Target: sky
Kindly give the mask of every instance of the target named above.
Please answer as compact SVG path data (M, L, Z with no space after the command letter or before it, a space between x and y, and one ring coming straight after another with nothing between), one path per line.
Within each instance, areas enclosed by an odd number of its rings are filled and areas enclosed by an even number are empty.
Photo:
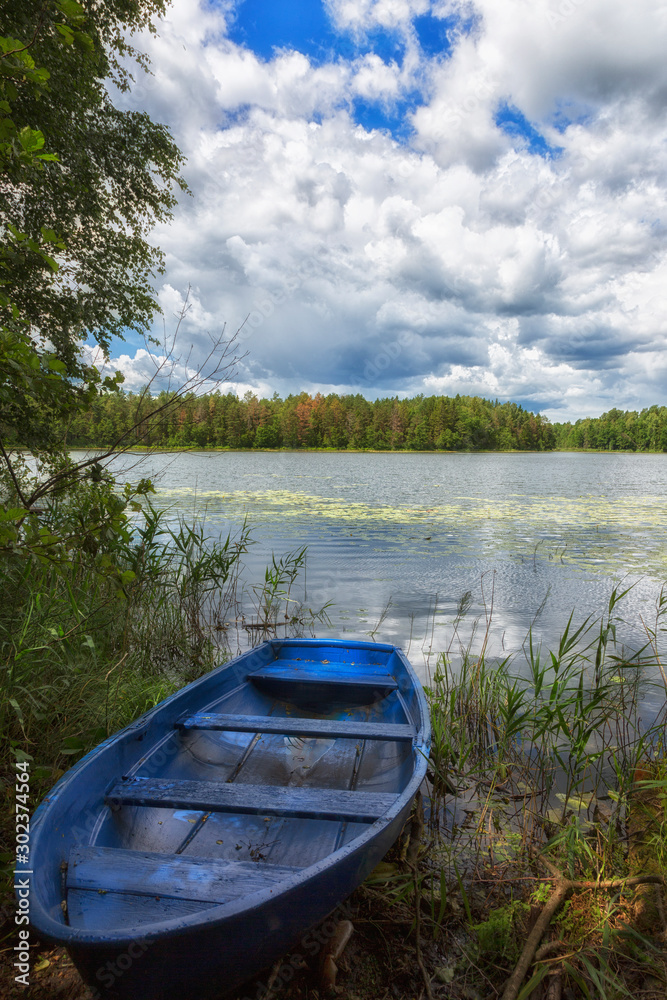
M157 226L151 237L166 255L166 269L155 285L163 312L154 333L172 335L189 289L189 309L179 328L177 345L192 370L210 349L211 337L238 332L237 349L244 357L227 389L264 395L310 392L361 393L367 397L470 394L513 401L557 421L665 403L667 311L667 1L653 0L331 0L174 0L156 33L134 40L152 60L152 76L139 73L131 93L113 98L123 108L141 109L168 125L187 160L184 173L192 194L181 196L171 224ZM115 343L111 363L125 372L127 390L144 384L151 366L143 343Z

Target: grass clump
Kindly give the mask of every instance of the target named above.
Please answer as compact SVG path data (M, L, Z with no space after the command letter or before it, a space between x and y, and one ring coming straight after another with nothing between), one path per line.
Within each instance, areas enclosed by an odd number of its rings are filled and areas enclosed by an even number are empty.
M525 902L518 900L507 905L491 911L487 920L472 926L477 935L479 951L488 961L495 962L501 961L514 962L519 958L521 935L525 927L525 919L530 911L530 906Z

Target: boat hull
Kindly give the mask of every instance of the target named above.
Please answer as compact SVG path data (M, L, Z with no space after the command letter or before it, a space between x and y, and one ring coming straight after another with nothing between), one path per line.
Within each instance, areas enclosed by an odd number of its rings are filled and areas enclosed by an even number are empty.
M301 966L301 960L315 959L334 929L325 925L319 940L309 931L330 917L335 922L346 913L338 908L371 872L397 839L410 812L409 802L394 821L379 832L370 847L361 849L313 878L312 884L300 886L237 916L228 916L213 924L189 929L170 938L140 935L120 944L95 943L83 949L69 947L69 953L83 979L106 1000L212 1000L236 989L284 956L286 965Z

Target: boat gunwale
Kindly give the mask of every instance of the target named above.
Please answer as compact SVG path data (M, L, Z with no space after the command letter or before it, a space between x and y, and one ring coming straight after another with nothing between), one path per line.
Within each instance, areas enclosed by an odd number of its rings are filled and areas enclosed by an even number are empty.
M79 778L80 773L117 741L149 725L151 718L185 695L207 685L215 677L238 663L259 657L255 670L268 663L265 653L272 649L274 662L281 649L288 647L368 649L397 655L411 682L420 719L412 744L413 774L404 789L398 793L391 807L350 842L277 884L193 913L139 926L131 930L87 930L59 922L46 910L34 888L34 875L32 881L30 923L40 935L66 948L93 949L102 946L126 946L137 940L167 939L205 927L211 928L243 913L247 914L305 885L325 871L331 871L376 838L382 828L390 825L409 804L423 782L426 772L431 733L427 701L421 684L402 649L392 644L317 638L305 639L270 640L223 664L177 691L94 748L72 767L50 790L32 816L31 855L38 847L42 824L54 800ZM157 739L153 751L171 734L167 732ZM247 675L238 685L246 683Z

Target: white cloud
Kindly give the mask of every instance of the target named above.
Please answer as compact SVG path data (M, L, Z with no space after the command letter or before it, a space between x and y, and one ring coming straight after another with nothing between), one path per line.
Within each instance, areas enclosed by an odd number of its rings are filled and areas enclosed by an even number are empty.
M240 337L250 354L239 370L239 382L270 393L324 387L377 394L417 391L475 392L536 403L554 417L599 412L611 406L648 405L663 398L665 369L665 251L667 146L663 108L667 85L667 20L663 4L640 0L631 7L616 0L534 0L479 0L474 6L440 3L436 12L444 18L457 10L478 16L473 30L456 35L449 58L427 59L419 49L411 19L428 11L427 0L329 0L327 7L337 27L359 38L376 28L390 28L405 40L402 65L364 53L315 65L304 54L284 49L264 61L226 36L233 9L197 8L188 0L177 0L156 36L142 40L152 57L155 76L144 79L129 100L169 123L188 160L186 175L195 197L182 199L171 225L157 228L155 239L167 254L167 272L159 294L168 327L188 285L194 286L183 332L195 360L208 344L207 333L244 326ZM361 98L389 111L397 100L413 100L416 85L422 88L421 104L411 113L412 139L398 142L386 131L365 129L354 121L354 99ZM519 109L559 154L549 158L532 153L527 140L499 128L495 117L502 102ZM141 379L146 359L140 353L117 360L130 379Z
M358 33L364 33L379 27L392 30L401 29L408 31L413 18L427 13L430 6L428 0L325 0L325 5L335 23L340 30Z

